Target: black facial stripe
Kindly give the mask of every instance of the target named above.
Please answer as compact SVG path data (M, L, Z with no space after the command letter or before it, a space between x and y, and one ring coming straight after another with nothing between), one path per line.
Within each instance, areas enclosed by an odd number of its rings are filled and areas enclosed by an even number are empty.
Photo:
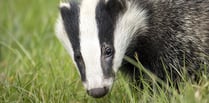
M74 57L75 61L77 64L79 71L80 72L82 81L85 81L86 80L85 71L85 65L83 61L82 56L80 52L80 48L79 31L79 13L80 11L78 6L77 3L73 2L71 2L70 5L70 9L66 7L64 7L60 8L61 15L63 20L65 29L67 33L69 39L74 52ZM79 59L77 58L80 57Z
M74 51L78 49L80 49L79 36L79 18L78 20L79 16L79 9L77 5L78 4L72 3L70 3L70 9L66 7L59 8L61 9L61 15L64 22L65 29L67 33L71 43L72 47Z
M109 42L107 43L113 45L113 35L114 27L113 20L110 15L107 11L106 8L106 4L105 6L104 2L100 1L96 8L96 19L99 32L99 35L100 45L104 42Z
M112 56L107 58L104 54L103 52L104 52L102 48L104 48L108 47L112 49L114 51L114 47L113 44L114 37L113 35L117 17L120 12L123 9L122 6L118 0L109 0L106 4L104 0L99 0L101 1L97 4L96 11L96 18L97 26L99 31L99 35L98 36L100 41L101 53L101 64L103 71L103 73L106 79L107 78L112 77L114 73L112 68L113 62L114 53L113 54Z

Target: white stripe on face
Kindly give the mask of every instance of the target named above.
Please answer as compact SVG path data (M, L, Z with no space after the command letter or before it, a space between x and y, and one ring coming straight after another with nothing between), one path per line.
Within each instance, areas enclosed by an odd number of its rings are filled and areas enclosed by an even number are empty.
M129 2L127 2L127 10L124 14L120 15L120 16L117 22L116 23L116 27L114 33L114 38L115 56L113 62L113 66L114 72L117 72L123 60L123 58L130 43L139 33L140 31L138 30L144 31L147 27L147 21L146 23L147 15L146 10L143 9L138 7L135 3ZM137 35L136 33L137 31Z
M80 40L81 54L82 54L85 65L86 77L87 82L84 82L84 85L87 90L94 88L103 88L105 84L104 83L104 78L102 69L101 64L101 49L98 34L98 29L96 20L96 16L95 12L97 4L98 4L99 0L83 0L82 4L81 2L80 15Z

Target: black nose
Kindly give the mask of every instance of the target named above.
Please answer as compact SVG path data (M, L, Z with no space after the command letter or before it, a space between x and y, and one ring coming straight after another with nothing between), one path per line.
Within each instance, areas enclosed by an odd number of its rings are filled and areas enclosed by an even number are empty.
M104 87L105 88L96 88L88 90L87 89L87 93L91 96L95 98L99 98L105 96L108 92L109 91L108 88Z

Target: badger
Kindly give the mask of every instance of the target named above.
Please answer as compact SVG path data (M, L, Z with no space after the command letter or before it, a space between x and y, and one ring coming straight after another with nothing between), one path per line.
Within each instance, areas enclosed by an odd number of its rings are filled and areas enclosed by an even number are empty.
M134 66L124 60L125 56L135 59L135 54L138 54L138 59L145 68L164 80L168 77L165 76L165 69L174 79L178 77L178 71L181 71L184 66L187 72L192 75L201 69L202 65L207 65L209 61L208 57L209 51L209 0L83 0L79 2L75 1L61 2L59 9L60 11L55 28L57 37L64 46L70 55L80 75L83 84L88 94L93 97L97 98L105 96L111 89L116 75L119 69L123 72L128 73L131 77L139 72Z

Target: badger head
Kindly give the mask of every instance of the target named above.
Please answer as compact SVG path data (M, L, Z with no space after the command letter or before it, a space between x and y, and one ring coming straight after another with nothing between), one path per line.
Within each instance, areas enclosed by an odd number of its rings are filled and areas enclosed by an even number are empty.
M65 3L60 3L60 14L57 20L56 29L56 35L62 43L69 53L77 68L81 77L84 86L88 94L94 97L101 97L108 93L111 88L114 81L115 74L120 66L127 48L132 40L136 37L140 30L144 31L146 27L146 11L140 8L136 4L127 1L119 0L83 0L80 4L75 2Z

